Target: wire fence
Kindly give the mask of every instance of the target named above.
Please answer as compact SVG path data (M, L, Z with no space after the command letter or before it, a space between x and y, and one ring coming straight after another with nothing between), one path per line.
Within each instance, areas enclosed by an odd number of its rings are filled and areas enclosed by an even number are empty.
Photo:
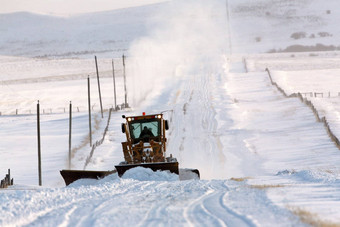
M110 108L108 118L107 123L105 128L101 139L95 142L92 146L91 151L89 155L86 159L83 169L85 170L87 166L90 162L94 153L95 149L102 144L104 140L109 127L111 116L113 109L114 108Z
M293 93L289 95L275 82L273 80L270 72L268 68L266 68L265 71L267 71L268 75L272 85L276 87L285 97L290 98L295 97L299 98L301 102L308 106L312 111L314 114L317 121L323 123L324 126L330 138L335 144L340 151L340 142L338 138L336 136L331 129L327 120L326 117L320 117L320 115L318 111L315 107L311 101L306 98L303 97L301 93Z
M4 116L23 115L36 115L37 113L35 108L34 110L28 109L16 109L14 110L10 110L0 111L0 116ZM68 108L66 107L57 107L53 108L46 108L42 109L40 114L42 115L53 114L67 113L68 112ZM86 108L88 107L81 106L76 106L72 112L81 112L89 110ZM94 106L93 105L92 110L94 110Z
M340 92L332 92L328 91L330 92L299 92L305 97L309 97L313 98L311 97L318 98L325 98L340 97Z
M37 114L36 109L15 109L13 110L8 110L0 111L0 116L5 116L24 115L35 115ZM68 113L69 109L69 107L64 106L66 107L43 108L41 110L41 115L57 114ZM85 112L89 111L87 106L74 106L72 112ZM92 111L100 111L100 106L95 104L91 106ZM125 108L125 102L121 104L117 105L116 110L123 109ZM105 109L109 109L114 108L112 104L111 106L103 107Z

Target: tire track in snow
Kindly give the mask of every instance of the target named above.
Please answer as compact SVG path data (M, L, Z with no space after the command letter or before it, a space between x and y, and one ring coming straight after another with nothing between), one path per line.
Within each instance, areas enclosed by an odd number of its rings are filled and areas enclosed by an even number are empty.
M145 215L141 212L137 213L136 215L129 220L121 220L126 215L118 215L126 212L130 209L133 209L133 205L130 203L137 204L143 204L145 197L144 199L146 193L152 185L157 184L154 182L136 181L129 179L124 182L117 182L118 184L123 183L120 187L122 187L125 189L120 193L115 193L111 194L110 192L103 196L99 194L95 201L90 204L83 204L88 210L85 216L77 219L73 220L73 223L77 223L77 225L84 226L96 226L100 224L102 226L109 226L113 223L121 223L120 226L126 226L126 223L132 222L138 223L139 221ZM80 206L80 210L85 209ZM145 210L147 208L141 207ZM117 222L113 222L114 219ZM112 191L115 192L114 188ZM80 214L85 212L82 211Z
M202 220L205 221L207 220L201 216L204 215L209 218L212 215L208 214L204 214L206 213L204 210L203 215L198 209L194 209L197 207L201 205L201 201L210 194L214 192L211 191L207 191L205 194L199 197L189 204L189 206L184 209L184 217L187 223L189 223L189 226L196 226L199 224L207 225L208 223L202 221Z
M77 208L77 206L73 206L65 215L64 217L65 217L64 221L58 226L60 227L65 227L69 226L69 221L71 216Z
M159 203L152 205L151 207L147 212L143 220L142 219L138 225L139 226L154 226L158 224L158 218L156 217L160 217L162 212L166 209L167 205L165 203L161 204L157 204ZM161 187L166 185L167 183L168 182L164 182L159 184L158 183L157 187ZM151 183L149 183L148 186L150 185L151 187ZM153 185L154 187L154 184Z
M216 81L212 79L218 75L214 75L210 74L209 77L204 77L203 79L205 80L203 84L204 84L205 98L204 97L206 107L210 111L207 111L207 116L208 116L205 122L208 126L208 130L210 133L211 139L211 143L213 144L216 151L211 154L213 155L218 152L218 160L221 165L225 165L225 157L223 151L223 146L217 133L217 126L218 124L216 118L217 113L216 112L214 105L213 101L212 103L213 98L211 93L213 92L208 88L213 87L212 90L215 89L216 85L212 86L210 86L211 81Z
M216 110L215 110L211 91L217 84L211 84L212 78L217 75L211 74L203 74L189 75L186 80L181 80L180 92L176 92L174 114L174 127L177 127L171 133L170 141L171 141L169 148L176 151L173 144L178 144L178 155L176 156L181 164L186 167L193 167L205 166L205 171L202 172L202 177L213 176L219 169L217 165L223 166L225 163L225 157L223 151L223 146L218 135L217 130ZM193 152L198 155L193 156ZM194 150L188 150L190 148Z
M202 146L206 145L210 148L206 150L208 152L210 157L217 157L215 156L218 150L218 145L217 147L216 142L213 134L216 130L217 126L217 123L215 119L215 112L210 99L210 92L209 88L210 88L209 80L211 76L212 75L207 75L205 76L201 76L198 78L197 87L202 87L202 89L200 93L199 94L198 99L201 103L204 108L203 108L201 120L201 124L202 128L205 133L205 139L206 140L202 141ZM223 160L220 160L215 158L211 158L210 166L211 170L209 171L213 172L217 169L215 164L221 161L222 161L223 164Z
M77 188L68 187L60 189L50 190L42 190L33 194L30 192L22 193L23 200L30 199L25 202L25 212L11 220L6 221L9 225L18 226L48 226L64 225L71 226L75 223L79 224L84 223L91 223L94 218L89 214L91 214L102 207L111 208L112 200L114 200L118 197L123 197L127 194L134 196L129 193L131 191L139 191L146 182L135 182L124 184L117 189L119 190L111 190L113 189L104 185L89 186L88 188L76 187ZM92 203L88 203L90 199ZM85 213L87 215L83 217ZM55 223L52 225L51 222Z
M223 188L212 188L205 194L197 199L186 208L185 213L186 220L190 223L190 226L256 226L245 216L239 215L230 208L225 203L224 197L228 194L228 188L224 183Z

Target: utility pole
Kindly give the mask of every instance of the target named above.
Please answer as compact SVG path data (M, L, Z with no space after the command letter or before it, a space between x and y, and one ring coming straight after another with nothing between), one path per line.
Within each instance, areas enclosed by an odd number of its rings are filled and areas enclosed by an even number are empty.
M227 16L226 14L227 18L227 30L229 37L229 53L231 56L232 52L232 36L230 26L230 16L229 9L230 11L229 4L229 0L226 0L226 12Z
M99 74L98 70L97 57L95 56L96 71L97 75L98 88L99 94L100 103L101 111L101 115L103 119L103 110L102 103L101 92L100 87Z
M69 169L71 169L71 143L72 127L72 104L70 100L69 109Z
M37 127L38 143L38 172L39 182L39 186L42 186L42 182L41 165L41 148L40 131L40 106L39 101L38 99L37 108Z
M89 134L90 146L92 146L92 134L91 119L91 103L90 99L91 101L90 94L90 80L89 75L87 79L88 87L88 104L89 120Z
M125 108L129 107L128 106L127 99L127 95L126 80L126 73L125 60L125 56L124 53L122 57L123 63L123 67L124 83L125 99Z
M114 93L114 107L115 105L114 109L117 110L116 95L116 90L115 75L114 65L114 61L112 58L112 65L113 75L113 79Z

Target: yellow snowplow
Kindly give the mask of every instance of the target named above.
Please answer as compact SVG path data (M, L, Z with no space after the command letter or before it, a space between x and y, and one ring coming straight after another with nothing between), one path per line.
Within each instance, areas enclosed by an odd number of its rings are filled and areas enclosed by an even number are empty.
M115 170L109 171L96 171L74 170L62 170L60 172L66 184L67 185L78 179L87 178L99 179L113 173L117 172L120 177L128 170L132 168L139 167L149 168L155 171L167 171L179 175L180 172L194 174L196 179L199 179L199 171L196 169L187 169L179 170L179 165L176 158L166 155L166 145L167 139L164 132L169 129L168 121L163 118L163 114L146 115L143 112L143 115L137 116L121 116L127 121L122 124L122 132L126 134L126 141L122 142L122 146L124 157L124 161L115 166Z

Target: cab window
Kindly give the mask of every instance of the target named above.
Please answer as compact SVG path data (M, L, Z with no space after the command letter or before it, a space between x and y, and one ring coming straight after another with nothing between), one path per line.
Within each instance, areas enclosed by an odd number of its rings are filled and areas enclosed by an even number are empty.
M154 137L158 137L160 134L160 124L159 120L152 119L150 120L145 120L136 122L132 122L130 125L130 131L132 139L136 139L140 138L142 131L146 126L147 128L147 129L151 131L154 136Z

